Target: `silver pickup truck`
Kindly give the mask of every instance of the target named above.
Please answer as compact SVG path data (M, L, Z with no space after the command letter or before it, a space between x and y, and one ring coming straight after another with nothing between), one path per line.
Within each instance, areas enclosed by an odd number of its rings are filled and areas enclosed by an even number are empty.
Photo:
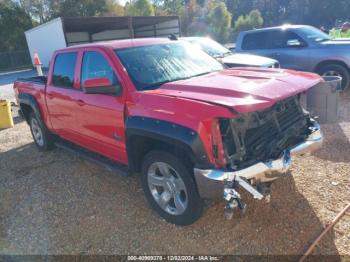
M317 29L311 26L301 25L286 25L282 26L260 29L241 32L237 38L235 51L238 53L250 53L269 57L278 60L283 68L292 69L311 72L315 72L323 76L342 76L342 88L344 89L350 85L350 39L333 39L328 35Z

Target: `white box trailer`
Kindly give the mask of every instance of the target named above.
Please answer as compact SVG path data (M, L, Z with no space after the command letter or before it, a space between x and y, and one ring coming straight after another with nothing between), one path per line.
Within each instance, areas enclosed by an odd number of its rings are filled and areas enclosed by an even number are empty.
M128 16L124 17L60 17L38 26L25 32L28 47L32 60L34 53L38 53L44 67L48 67L52 55L55 50L74 45L93 42L113 40L133 38L154 37L167 37L172 34L177 36L181 36L180 21L178 16L150 16L146 17L140 16Z

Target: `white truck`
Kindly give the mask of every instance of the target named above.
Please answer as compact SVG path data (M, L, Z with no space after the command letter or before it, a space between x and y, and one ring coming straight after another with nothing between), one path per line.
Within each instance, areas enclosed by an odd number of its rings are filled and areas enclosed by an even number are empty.
M152 16L148 17L136 16L128 16L126 17L59 17L29 30L25 32L28 48L33 62L34 53L38 53L44 67L48 67L51 58L54 51L59 49L78 44L121 39L151 37L167 37L170 35L181 36L179 16Z

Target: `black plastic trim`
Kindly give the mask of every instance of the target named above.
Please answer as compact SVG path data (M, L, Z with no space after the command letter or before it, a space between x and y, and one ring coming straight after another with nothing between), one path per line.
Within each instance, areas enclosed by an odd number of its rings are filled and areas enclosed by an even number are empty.
M128 116L126 123L126 145L130 169L137 171L138 167L133 156L133 152L131 146L133 137L135 136L148 137L155 140L169 144L169 143L177 146L184 150L191 159L196 168L208 169L213 168L213 165L209 162L208 157L202 142L197 132L189 128L166 121L152 118L136 116Z
M18 102L23 115L24 116L21 106L21 104L25 104L31 107L34 113L42 123L43 123L40 112L38 103L33 95L24 93L20 93L19 95L18 93ZM25 120L28 122L28 119Z

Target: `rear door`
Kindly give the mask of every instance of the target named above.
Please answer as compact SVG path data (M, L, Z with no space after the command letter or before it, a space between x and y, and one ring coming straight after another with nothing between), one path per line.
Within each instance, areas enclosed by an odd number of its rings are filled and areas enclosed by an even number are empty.
M122 163L127 163L125 143L124 108L126 93L124 89L121 95L95 94L87 94L83 91L80 96L81 104L80 109L76 111L77 117L77 122L83 145L91 150L97 152ZM122 86L121 82L111 60L104 51L99 49L89 48L82 54L81 59L80 85L83 86L84 81L104 77L109 79L113 86Z
M77 63L78 52L71 51L69 52L63 52L56 55L49 73L50 78L48 80L46 92L46 101L51 123L56 133L60 136L66 139L74 142L77 141L79 135L77 131L76 118L75 114L77 107L77 102L80 91L75 86L76 82L75 79L77 68L78 70Z

